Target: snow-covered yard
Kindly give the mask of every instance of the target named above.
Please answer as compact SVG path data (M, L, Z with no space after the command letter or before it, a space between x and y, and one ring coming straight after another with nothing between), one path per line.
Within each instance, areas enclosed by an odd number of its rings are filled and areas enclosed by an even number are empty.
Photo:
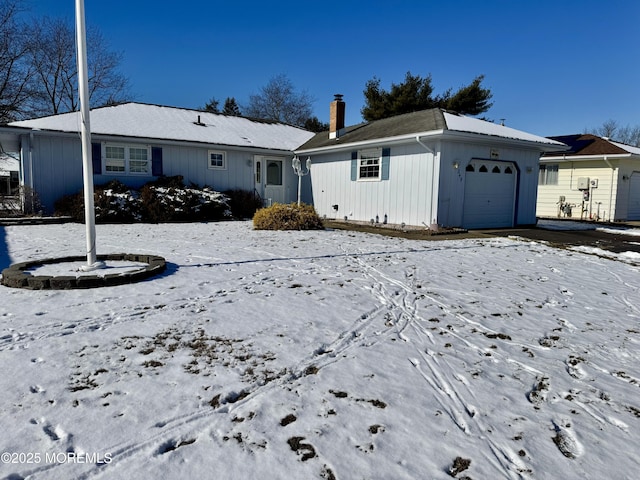
M164 276L134 285L75 291L32 291L0 287L0 426L0 477L12 479L134 478L139 479L209 478L232 479L464 479L637 479L640 475L640 341L639 266L620 261L511 238L416 241L343 231L283 232L254 231L248 222L200 224L97 226L98 253L143 253L163 255L170 266ZM3 264L53 256L81 255L84 247L83 225L10 226L0 229Z

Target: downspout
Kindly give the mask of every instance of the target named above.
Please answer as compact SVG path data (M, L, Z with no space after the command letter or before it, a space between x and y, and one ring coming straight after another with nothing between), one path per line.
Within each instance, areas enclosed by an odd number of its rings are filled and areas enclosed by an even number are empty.
M32 192L34 188L33 169L33 157L34 139L34 135L33 131L30 131L29 136L29 151L28 155L29 159L29 186Z
M614 179L615 169L608 159L608 158L605 154L604 159L604 161L611 169L610 194L609 195L609 221L612 221L612 203L613 185Z
M425 149L429 153L431 153L433 158L432 163L432 180L431 209L430 216L431 216L429 224L431 229L433 225L437 228L438 219L437 217L437 213L438 197L439 193L437 188L435 188L436 178L435 179L436 171L436 152L430 147L421 141L420 137L418 134L415 138L417 143Z

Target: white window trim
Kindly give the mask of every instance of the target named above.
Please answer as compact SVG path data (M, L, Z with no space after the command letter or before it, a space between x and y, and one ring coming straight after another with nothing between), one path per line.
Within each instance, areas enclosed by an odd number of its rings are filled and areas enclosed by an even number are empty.
M211 170L226 170L227 168L227 156L225 151L213 150L209 150L207 156L208 168ZM211 155L213 154L220 154L222 157L222 166L214 165L212 165L211 160Z
M358 151L357 168L357 181L366 182L374 182L381 181L382 175L382 149L378 148L372 149ZM376 177L361 177L361 162L363 157L372 158L377 158L378 174Z
M540 164L539 173L538 186L557 186L559 183L559 164L555 163L547 163L545 164Z
M124 176L128 175L135 176L151 176L152 172L152 158L151 147L147 145L123 144L106 142L102 144L102 165L103 175L109 175ZM108 158L106 153L107 147L115 147L124 148L124 171L111 171L107 169L107 162ZM131 160L130 155L130 149L141 149L147 151L147 169L143 172L131 172L130 165Z

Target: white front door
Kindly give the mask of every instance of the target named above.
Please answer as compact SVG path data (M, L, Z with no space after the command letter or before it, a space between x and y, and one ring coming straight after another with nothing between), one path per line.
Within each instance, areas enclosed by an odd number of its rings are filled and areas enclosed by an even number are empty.
M264 198L267 205L275 203L285 203L284 172L284 160L279 158L262 157L262 173L264 184Z

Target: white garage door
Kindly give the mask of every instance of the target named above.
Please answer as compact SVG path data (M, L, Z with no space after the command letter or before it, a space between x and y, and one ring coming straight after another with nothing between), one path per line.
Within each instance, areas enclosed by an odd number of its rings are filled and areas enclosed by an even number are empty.
M514 213L517 171L513 163L482 160L472 160L465 170L465 188L463 214L463 228L486 228L511 227L514 223Z
M630 188L629 195L629 200L628 209L627 220L640 220L640 172L635 172L630 176L629 187Z

